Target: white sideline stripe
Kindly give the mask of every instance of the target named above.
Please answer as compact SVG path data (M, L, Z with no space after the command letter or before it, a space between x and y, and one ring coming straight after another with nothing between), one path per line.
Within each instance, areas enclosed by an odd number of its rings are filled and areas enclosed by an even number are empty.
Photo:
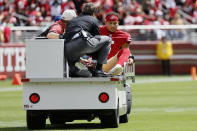
M151 79L147 77L147 79L145 80L136 80L134 84L138 84L153 83L167 82L171 82L186 81L192 81L192 78L190 76L186 76L186 77L179 78L177 77L173 78L169 77L165 78L153 78ZM11 88L7 87L8 88L2 87L4 88L0 88L0 92L5 92L16 91L20 91L23 89L20 87L9 87ZM133 82L129 81L128 80L128 84L130 84Z
M153 112L158 111L162 112L160 111L165 112L177 112L192 111L197 111L197 107L189 107L183 108L171 107L168 107L164 108L136 108L132 109L132 111L130 115L136 114L134 113L137 112ZM18 122L20 121L16 122L4 122L0 121L0 128L5 127L26 127L26 122L22 121ZM98 121L100 120L97 119L93 120L93 122L100 122Z
M4 122L0 121L0 131L1 129L1 128L6 127L26 127L27 126L25 121L17 122ZM101 121L99 119L95 119L90 122L93 122L98 123ZM72 122L66 122L69 124L74 123ZM47 125L51 123L47 123L47 121L46 120L46 123ZM77 122L76 120L74 124L78 123ZM81 123L81 122L80 121L80 123Z
M0 88L0 92L4 92L17 91L21 91L23 89L20 87L8 87L6 88L2 87L4 88Z
M119 26L118 29L126 29L124 30L131 29L195 29L197 28L197 24L191 24L187 25L129 25ZM28 26L30 27L26 26L21 26L23 27L19 26L21 27L11 27L11 30L36 30L38 31L42 29L41 27L35 26Z
M197 111L197 107L190 107L182 108L172 107L168 107L166 108L135 108L134 107L133 112L137 111L136 112L140 111L138 112L148 111L149 112L156 111L171 112L177 112L192 111Z
M189 77L177 78L169 78L171 77L165 78L157 78L159 79L156 78L152 79L140 80L136 80L135 83L138 84L153 83L168 82L176 82L180 81L178 82L183 81L192 81L192 78L188 76Z
M174 55L170 58L173 60L174 58L175 60L182 59L197 59L197 55L189 55L186 54L182 55ZM138 60L144 60L157 59L157 56L155 55L135 55L135 59Z
M1 128L6 127L26 127L26 122L23 121L19 122L4 122L0 121L0 131L1 129Z
M123 30L132 29L196 29L197 28L197 24L191 24L189 25L129 25L125 26L127 25L121 26L119 26L118 29L125 29Z

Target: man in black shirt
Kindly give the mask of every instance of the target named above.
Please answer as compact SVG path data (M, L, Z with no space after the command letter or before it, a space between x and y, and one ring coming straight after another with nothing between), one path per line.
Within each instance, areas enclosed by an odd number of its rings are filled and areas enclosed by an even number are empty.
M92 74L97 77L105 76L105 74L102 69L102 64L105 64L107 61L107 57L110 50L111 44L111 38L107 36L100 36L99 30L99 26L98 21L94 16L98 13L98 9L94 4L90 3L86 3L82 11L82 15L75 18L70 21L67 25L67 29L65 35L65 56L68 62L68 63L70 70L71 77L91 77L92 75L88 70L82 70L78 69L75 65L75 63L80 61L80 57L86 54L92 56L92 59L97 60L97 64L95 72Z

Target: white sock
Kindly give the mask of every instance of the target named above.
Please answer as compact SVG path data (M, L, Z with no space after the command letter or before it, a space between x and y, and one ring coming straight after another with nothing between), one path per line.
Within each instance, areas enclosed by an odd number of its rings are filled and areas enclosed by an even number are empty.
M108 72L111 74L115 73L114 72L117 68L121 68L123 67L119 64L117 64Z

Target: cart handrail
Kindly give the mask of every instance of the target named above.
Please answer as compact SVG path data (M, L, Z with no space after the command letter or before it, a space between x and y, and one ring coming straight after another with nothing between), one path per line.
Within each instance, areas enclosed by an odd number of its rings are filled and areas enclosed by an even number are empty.
M131 64L130 64L127 62L124 63L123 76L127 79L132 79L133 84L135 81L135 62L134 62Z

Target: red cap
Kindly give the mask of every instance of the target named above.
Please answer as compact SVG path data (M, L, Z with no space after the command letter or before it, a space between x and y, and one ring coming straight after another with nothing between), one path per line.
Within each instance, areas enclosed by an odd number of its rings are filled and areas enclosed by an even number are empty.
M107 16L106 18L106 22L113 21L118 21L119 17L118 19L118 16L112 14L112 15Z

